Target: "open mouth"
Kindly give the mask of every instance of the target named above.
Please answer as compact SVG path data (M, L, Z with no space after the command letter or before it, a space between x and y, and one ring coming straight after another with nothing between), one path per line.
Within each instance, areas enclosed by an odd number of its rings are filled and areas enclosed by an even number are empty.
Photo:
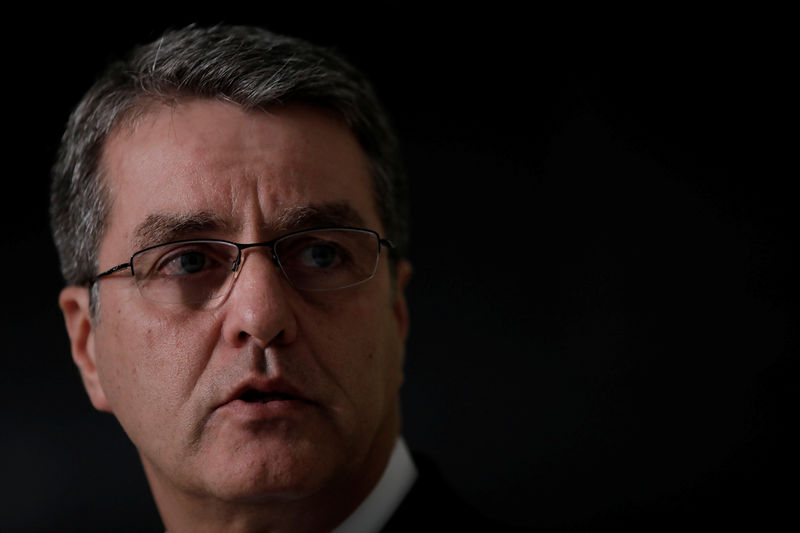
M238 398L247 403L267 403L273 401L286 401L296 399L289 395L281 393L269 393L253 389L249 389Z

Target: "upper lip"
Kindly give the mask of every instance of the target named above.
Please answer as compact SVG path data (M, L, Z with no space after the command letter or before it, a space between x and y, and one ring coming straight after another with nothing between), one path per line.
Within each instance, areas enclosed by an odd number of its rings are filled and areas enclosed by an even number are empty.
M251 391L265 395L278 395L287 397L290 399L313 403L307 396L294 385L281 378L251 378L243 381L233 388L231 392L225 396L224 401L219 405L221 406L241 398L242 396Z

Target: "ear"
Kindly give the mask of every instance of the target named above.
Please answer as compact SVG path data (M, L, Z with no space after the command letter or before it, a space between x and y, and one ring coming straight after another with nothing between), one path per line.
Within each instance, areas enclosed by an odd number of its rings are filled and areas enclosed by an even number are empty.
M393 307L394 314L397 321L399 334L404 341L407 337L410 325L408 308L405 297L405 289L409 282L412 274L412 267L409 261L404 259L398 259L396 266L395 293Z
M89 289L85 287L69 286L60 291L59 304L63 314L67 331L70 338L71 349L73 359L80 372L85 388L94 407L98 410L112 412L99 379L96 364L94 333L95 324L92 319L89 303Z

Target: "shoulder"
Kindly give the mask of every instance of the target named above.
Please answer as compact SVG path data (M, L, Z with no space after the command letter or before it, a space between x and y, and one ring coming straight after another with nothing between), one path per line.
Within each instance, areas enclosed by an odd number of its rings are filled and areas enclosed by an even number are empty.
M382 531L382 533L393 533L406 532L423 527L427 530L509 532L522 531L487 518L465 500L448 484L435 465L426 457L415 454L414 459L418 469L418 478L400 506Z

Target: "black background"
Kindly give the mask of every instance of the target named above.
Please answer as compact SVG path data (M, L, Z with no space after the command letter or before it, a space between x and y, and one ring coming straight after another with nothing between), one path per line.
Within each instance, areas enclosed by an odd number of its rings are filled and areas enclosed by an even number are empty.
M673 528L686 526L776 526L789 516L797 494L790 489L796 465L788 430L795 350L795 167L781 164L797 121L790 119L788 41L779 13L620 12L484 11L437 13L405 6L372 10L267 9L245 12L139 10L120 14L78 13L12 18L4 38L5 185L0 426L0 531L159 531L160 524L134 449L111 416L93 412L71 360L56 300L61 281L47 226L47 175L67 115L105 63L134 44L155 39L163 29L198 22L252 23L333 46L370 75L399 129L412 182L412 258L416 271L408 294L412 315L403 397L406 437L411 447L432 457L462 494L489 515L540 529Z

